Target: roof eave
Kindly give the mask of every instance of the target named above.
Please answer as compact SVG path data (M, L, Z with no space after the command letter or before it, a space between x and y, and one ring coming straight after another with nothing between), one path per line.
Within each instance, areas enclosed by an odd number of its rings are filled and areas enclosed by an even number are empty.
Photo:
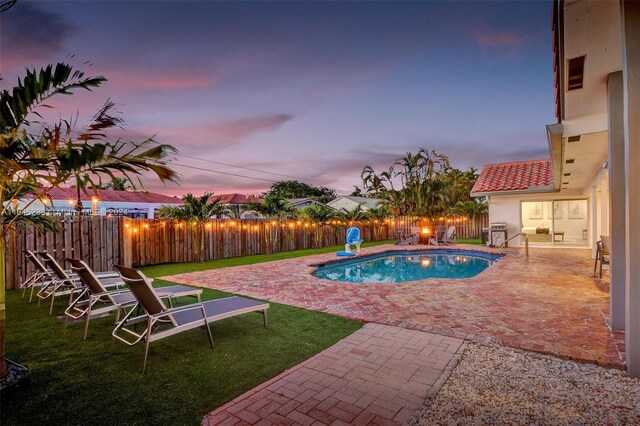
M524 194L541 193L545 193L560 192L552 185L547 186L542 186L524 189L525 190L511 190L495 191L483 192L471 193L471 197L491 196L498 195L515 195Z

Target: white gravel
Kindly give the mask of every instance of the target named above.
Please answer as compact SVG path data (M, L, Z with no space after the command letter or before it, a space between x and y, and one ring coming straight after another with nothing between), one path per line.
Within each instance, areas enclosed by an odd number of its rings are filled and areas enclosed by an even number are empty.
M623 371L567 361L553 357L505 347L468 344L467 349L443 386L429 397L412 421L412 425L626 425L640 425L640 380L629 378Z

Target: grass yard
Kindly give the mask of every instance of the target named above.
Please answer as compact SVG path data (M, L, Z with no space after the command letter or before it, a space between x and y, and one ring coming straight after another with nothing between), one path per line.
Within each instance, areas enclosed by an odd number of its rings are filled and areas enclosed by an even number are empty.
M109 424L198 425L205 414L235 397L330 346L361 327L359 322L323 313L272 303L269 312L270 328L263 328L261 314L252 313L211 324L215 348L210 348L205 330L195 329L151 344L146 375L141 375L143 349L142 344L131 348L117 341L110 353L113 316L92 321L87 342L82 340L83 326L80 322L67 327L54 316L47 316L47 306L38 307L21 299L21 291L7 291L6 356L30 368L30 380L2 395L0 421L1 425L34 424L50 425L65 424ZM203 300L224 297L226 293L204 289ZM54 308L54 314L62 314L66 305L61 299ZM170 265L172 272L178 271L175 265ZM158 286L168 282L157 281Z
M462 238L458 238L456 241L461 244L481 245L483 245L481 239L472 239Z
M256 255L212 260L206 261L200 264L191 262L183 263L174 263L143 267L141 269L148 277L157 277L192 272L215 269L227 267L253 264L299 257L311 255L328 253L343 250L345 246L342 245L338 246L332 246L319 249L310 249L281 252L274 254ZM386 244L394 244L396 239L362 243L362 247L371 247Z

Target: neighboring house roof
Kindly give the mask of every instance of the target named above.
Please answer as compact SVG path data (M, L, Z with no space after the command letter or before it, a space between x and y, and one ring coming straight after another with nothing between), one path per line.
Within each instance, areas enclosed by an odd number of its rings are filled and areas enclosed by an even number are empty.
M302 205L307 205L312 204L326 206L326 204L324 204L312 198L294 198L292 199L288 199L289 203L288 205L292 207L296 207Z
M331 207L336 204L345 199L350 201L356 204L363 204L363 207L370 208L377 208L379 203L382 200L375 198L362 197L354 196L338 196L337 198L326 204Z
M248 202L262 202L263 200L262 198L255 196L236 193L228 194L215 195L211 198L220 198L220 204L245 204Z
M117 202L140 203L167 204L182 204L182 200L178 198L156 193L141 191L126 191L104 190L98 190L96 195L91 189L87 193L81 192L80 198L84 201L90 201L95 195L101 202ZM77 190L74 188L53 188L48 193L48 197L54 200L75 200L77 197Z
M485 165L471 192L471 196L478 196L489 195L498 193L519 192L532 192L549 191L554 190L553 183L553 171L550 159L539 159L537 160L521 161L505 163L491 164Z

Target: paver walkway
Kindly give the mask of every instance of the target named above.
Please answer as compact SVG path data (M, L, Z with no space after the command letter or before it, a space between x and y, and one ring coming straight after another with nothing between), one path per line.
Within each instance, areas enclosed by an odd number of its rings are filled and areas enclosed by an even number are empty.
M424 332L377 324L366 324L363 328L306 361L253 389L214 411L203 419L203 425L212 426L257 424L264 425L398 425L407 421L422 404L430 388L438 379L453 356L459 349L464 340Z
M411 328L462 338L489 338L498 343L603 365L621 367L624 359L623 333L612 334L607 325L609 306L608 278L599 279L592 276L593 264L588 249L549 249L531 248L531 258L507 256L477 276L466 279L443 279L433 278L400 284L356 284L336 282L320 279L312 275L314 263L336 259L335 254L318 255L245 266L189 273L164 278L172 281L211 288L335 314L365 321ZM384 245L363 249L363 254L390 250L423 248L427 247ZM458 245L453 247L477 250L491 250L483 247Z

